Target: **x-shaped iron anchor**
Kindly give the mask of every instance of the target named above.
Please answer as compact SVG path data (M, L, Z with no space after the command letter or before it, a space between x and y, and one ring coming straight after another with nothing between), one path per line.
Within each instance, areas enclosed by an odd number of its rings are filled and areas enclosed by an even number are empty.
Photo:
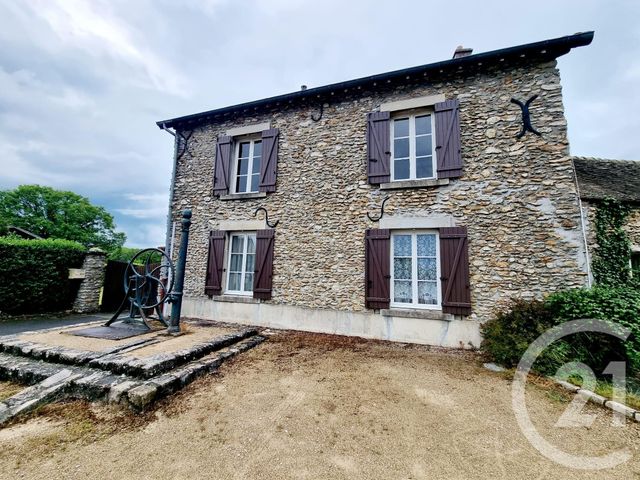
M519 105L522 111L522 117L523 125L521 130L516 136L518 139L524 136L528 130L536 135L541 136L541 133L539 132L532 126L531 121L529 107L532 102L539 96L535 94L524 103L514 98L511 98L511 103Z

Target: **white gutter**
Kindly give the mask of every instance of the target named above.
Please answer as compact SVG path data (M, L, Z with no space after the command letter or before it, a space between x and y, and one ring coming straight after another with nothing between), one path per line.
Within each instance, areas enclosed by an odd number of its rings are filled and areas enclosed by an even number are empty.
M572 157L572 166L578 201L581 228L585 251L586 266L587 276L587 284L588 288L592 288L593 280L591 271L590 258L587 237L585 222L584 212L580 192L575 165Z
M173 253L170 249L171 247L172 212L172 206L174 198L175 182L177 163L178 139L176 132L169 129L163 124L160 128L170 134L174 137L174 147L172 171L169 196L169 200L167 218L165 238L165 252L171 257Z
M165 237L165 251L169 258L173 259L173 237L175 229L175 222L172 221L172 207L174 199L175 185L175 181L177 166L178 138L176 132L166 128L165 124L162 124L161 129L172 135L174 138L174 146L172 172L171 178L166 226ZM168 282L171 282L171 269L166 269ZM164 307L165 311L162 313L167 314L167 308L170 308L165 301Z

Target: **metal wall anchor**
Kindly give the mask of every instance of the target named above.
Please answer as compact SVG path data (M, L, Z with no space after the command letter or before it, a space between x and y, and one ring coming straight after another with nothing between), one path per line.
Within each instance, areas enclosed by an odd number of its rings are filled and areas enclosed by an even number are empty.
M519 105L522 111L522 119L523 125L521 130L516 136L518 139L524 136L528 130L536 135L541 136L541 133L539 132L532 126L531 121L529 107L534 100L538 98L537 94L531 97L524 103L514 98L511 98L511 103Z
M279 221L280 220L276 220L272 225L269 220L268 215L268 211L263 207L257 207L254 213L254 217L257 216L258 211L264 211L265 215L265 221L268 227L273 228L274 228L278 225Z

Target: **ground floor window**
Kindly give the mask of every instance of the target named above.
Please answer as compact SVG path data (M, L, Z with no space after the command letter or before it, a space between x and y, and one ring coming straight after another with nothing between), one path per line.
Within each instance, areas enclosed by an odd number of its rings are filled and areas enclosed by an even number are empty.
M402 307L433 308L440 306L440 284L439 279L440 275L438 235L436 231L421 231L417 232L397 232L392 234L391 283L391 306Z
M255 233L232 233L230 236L230 245L228 258L227 277L227 284L226 293L235 294L251 294L253 290L254 272L255 267L256 237Z

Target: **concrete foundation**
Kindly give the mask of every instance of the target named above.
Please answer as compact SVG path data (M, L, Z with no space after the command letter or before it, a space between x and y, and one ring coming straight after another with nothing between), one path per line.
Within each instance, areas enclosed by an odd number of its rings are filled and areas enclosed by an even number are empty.
M308 308L259 302L251 300L239 302L219 301L198 297L185 297L183 301L182 314L187 317L207 319L224 322L321 333L334 334L392 341L433 345L454 348L475 348L480 346L480 322L442 315L442 319L415 318L370 312L353 312L338 310Z

